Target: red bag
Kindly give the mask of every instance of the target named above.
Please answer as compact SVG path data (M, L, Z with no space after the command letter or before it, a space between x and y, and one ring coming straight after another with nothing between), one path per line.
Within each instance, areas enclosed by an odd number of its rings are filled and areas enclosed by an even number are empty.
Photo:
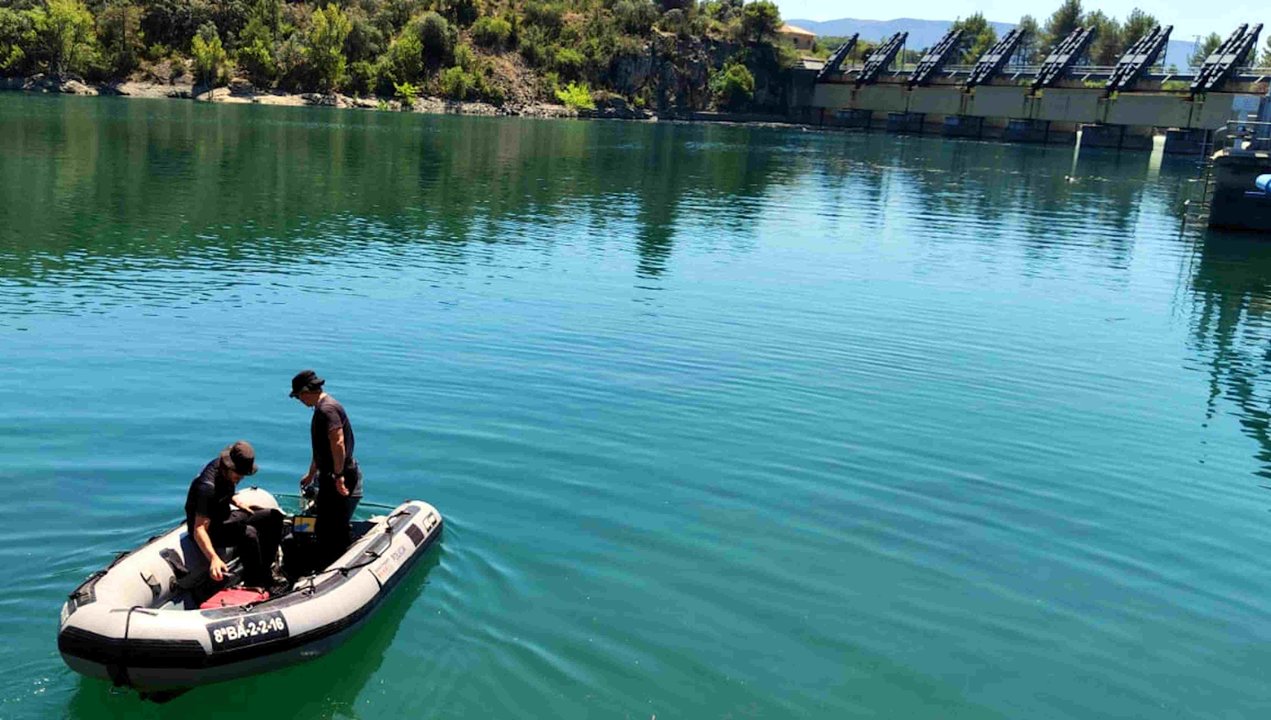
M225 607L241 606L246 604L262 602L269 599L270 595L267 591L247 588L227 588L218 592L200 605L200 609L211 609Z

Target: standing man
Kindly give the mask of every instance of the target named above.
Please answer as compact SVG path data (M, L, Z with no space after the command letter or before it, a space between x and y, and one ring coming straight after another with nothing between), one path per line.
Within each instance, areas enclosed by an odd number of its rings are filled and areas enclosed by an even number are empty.
M243 563L243 585L270 589L273 584L271 569L281 540L283 515L275 509L259 509L245 504L235 498L235 489L243 477L257 473L253 446L245 441L238 441L222 450L218 457L207 464L190 485L185 506L188 533L208 561L210 575L217 583L224 579L227 567L215 548L233 546Z
M312 460L308 471L300 481L302 489L316 480L318 484L316 533L322 565L329 564L345 551L352 542L350 521L354 511L363 494L361 473L354 456L355 441L354 432L343 406L323 390L325 381L312 370L304 370L293 377L291 396L297 398L306 406L314 409L311 424Z

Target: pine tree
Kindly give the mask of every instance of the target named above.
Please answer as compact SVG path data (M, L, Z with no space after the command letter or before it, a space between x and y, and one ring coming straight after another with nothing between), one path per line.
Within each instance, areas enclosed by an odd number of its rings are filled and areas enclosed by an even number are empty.
M1041 46L1043 39L1042 33L1036 20L1030 15L1025 14L1020 20L1017 26L1024 35L1016 55L1017 61L1023 64L1032 64L1040 62Z
M1091 63L1097 66L1111 66L1116 64L1122 52L1124 45L1121 27L1117 20L1106 15L1101 11L1095 11L1086 15L1081 22L1082 26L1092 28L1094 33L1094 38L1089 49L1089 58Z
M1122 29L1124 41L1127 47L1145 36L1160 24L1155 17L1135 7L1127 17Z
M1189 57L1189 65L1198 69L1204 63L1205 59L1217 49L1222 44L1222 38L1216 33L1211 33L1197 44L1193 52Z
M1079 26L1083 13L1081 0L1064 0L1060 7L1047 20L1043 45L1041 52L1043 56L1047 54L1060 42Z
M959 48L962 63L967 64L973 63L997 42L996 32L984 17L982 13L975 13L964 20L960 19L953 24L952 29L959 29L963 31L959 41Z

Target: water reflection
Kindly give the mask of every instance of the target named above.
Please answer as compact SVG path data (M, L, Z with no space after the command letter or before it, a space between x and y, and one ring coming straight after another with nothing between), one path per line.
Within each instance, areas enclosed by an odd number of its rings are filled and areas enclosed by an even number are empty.
M213 291L206 283L154 278L155 271L211 271L232 287L251 271L294 277L315 261L355 269L428 265L436 273L466 274L496 246L516 245L547 257L558 244L616 243L632 253L635 282L656 286L685 243L720 243L739 253L756 247L761 216L774 210L821 223L826 232L851 237L899 231L929 243L959 242L1023 256L1022 274L1033 276L1078 253L1116 271L1129 269L1143 225L1180 217L1195 167L1138 153L1075 153L1070 146L1034 147L871 134L801 133L765 128L458 118L76 98L27 98L0 108L0 287L5 317L45 311L86 312L114 303L187 304ZM1264 318L1270 257L1263 243L1215 235L1201 244L1191 285L1197 301L1194 341L1211 359L1212 395L1236 402L1246 431L1261 444L1260 459L1271 468L1271 432L1258 382L1266 373Z
M1064 247L1097 242L1111 267L1125 267L1132 252L1134 228L1148 194L1177 194L1180 183L1172 174L1147 184L1148 162L1140 153L1074 155L1068 147L1035 147L855 134L794 133L766 128L534 121L195 105L186 103L31 98L0 113L0 282L6 284L81 281L92 274L195 267L240 273L245 266L278 273L316 259L340 255L342 262L432 263L462 269L485 243L528 243L544 253L583 224L593 237L623 241L634 252L636 278L652 280L665 273L685 230L742 248L754 244L757 220L767 207L780 206L850 222L844 232L880 231L894 221L896 208L911 204L922 229L972 237L983 242L1018 239L1039 264ZM134 299L146 297L145 283L134 283ZM1172 209L1182 205L1172 197L1162 202Z
M637 276L654 278L665 270L685 207L693 218L742 237L752 233L756 204L771 185L798 176L775 168L782 149L758 137L775 131L720 127L697 128L521 121L193 105L184 103L34 99L0 116L0 279L54 281L90 271L196 264L213 269L241 269L244 260L271 269L345 252L360 245L401 246L448 261L462 260L472 242L519 242L529 235L545 250L585 212L600 234L630 238L638 258Z
M1191 285L1195 306L1192 316L1194 345L1198 353L1207 360L1210 402L1207 414L1211 419L1219 410L1217 406L1220 399L1234 404L1238 410L1236 414L1243 431L1258 443L1257 457L1262 466L1258 474L1271 480L1271 382L1271 253L1271 246L1264 237L1210 232L1198 245Z

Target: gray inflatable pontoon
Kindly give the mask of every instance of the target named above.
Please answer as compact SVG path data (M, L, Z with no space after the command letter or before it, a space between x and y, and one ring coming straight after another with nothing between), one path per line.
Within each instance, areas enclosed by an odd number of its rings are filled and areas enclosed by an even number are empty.
M77 672L149 693L184 689L271 670L318 656L340 643L368 617L442 532L442 518L433 506L419 501L406 501L387 514L354 524L356 540L344 554L325 569L299 578L289 592L254 605L200 610L197 602L214 590L205 559L181 526L122 556L104 570L94 573L70 595L61 612L58 648L66 664ZM238 496L257 507L279 508L275 498L267 492L253 487Z

